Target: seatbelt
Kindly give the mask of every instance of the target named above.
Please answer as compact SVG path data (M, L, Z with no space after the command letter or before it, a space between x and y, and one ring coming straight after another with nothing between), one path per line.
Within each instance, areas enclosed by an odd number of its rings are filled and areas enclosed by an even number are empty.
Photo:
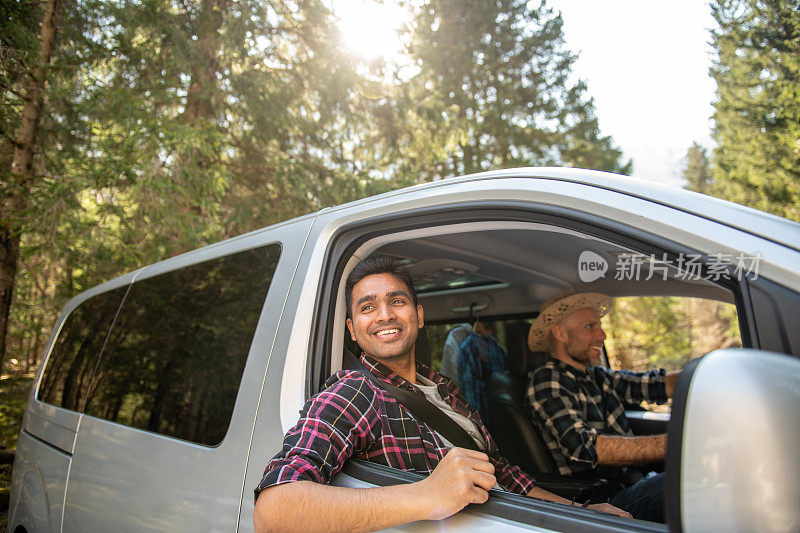
M343 358L344 367L362 373L373 383L393 397L415 417L425 423L455 446L483 452L497 459L496 454L480 449L474 440L467 431L441 410L422 396L385 382L379 379L353 354L349 350L345 350Z

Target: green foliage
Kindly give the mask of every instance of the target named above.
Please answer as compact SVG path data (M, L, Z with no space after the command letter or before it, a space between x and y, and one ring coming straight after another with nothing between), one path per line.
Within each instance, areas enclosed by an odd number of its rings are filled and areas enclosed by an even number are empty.
M693 298L671 297L624 297L615 299L614 308L603 319L603 325L608 335L606 343L613 367L637 370L653 368L680 369L690 360L717 349L741 345L738 319L734 305L722 302Z
M405 83L396 83L391 102L393 113L385 118L380 131L385 132L386 158L394 162L397 177L428 180L497 168L536 165L564 165L629 173L630 165L621 163L621 151L613 147L610 137L601 137L591 100L586 97L584 83L570 84L571 68L574 58L564 47L561 18L543 3L512 0L466 3L453 0L432 0L424 5L416 19L410 54L419 71Z
M41 6L35 2L22 2L3 0L0 4L0 105L0 130L5 139L13 138L21 109L20 83L38 47L37 36L37 29L41 16Z
M715 104L716 141L714 177L716 181L716 195L791 219L800 220L800 3L796 0L716 0L712 5L712 12L720 28L711 33L718 57L711 72L718 84L718 100Z
M210 0L176 3L171 0L88 0L64 5L45 95L28 210L17 215L23 219L22 254L10 319L9 356L21 370L35 366L57 313L67 298L112 277L178 253L312 211L430 179L497 167L542 164L571 165L628 172L610 138L601 136L583 83L569 83L572 57L564 47L560 17L545 5L513 0L467 3L439 0L428 3L417 13L408 50L413 69L392 75L390 65L356 59L336 44L341 40L326 4L319 0L284 2ZM10 17L3 21L3 45L21 50L34 47L40 12L37 4L2 4ZM3 62L3 131L12 130L21 108L14 92L6 89L25 71L25 64ZM8 169L11 143L4 143L0 166Z
M680 306L681 298L616 298L614 309L608 314L609 332L609 351L618 361L622 368L636 368L660 366L680 369L688 359L690 342L686 334L687 314Z
M19 430L19 426L24 408L33 378L29 376L8 376L0 379L0 396L3 400L0 404L0 449L15 449Z
M714 181L711 172L709 159L705 148L696 142L688 149L685 161L685 166L683 170L684 179L686 180L685 188L704 194L711 194L714 187Z

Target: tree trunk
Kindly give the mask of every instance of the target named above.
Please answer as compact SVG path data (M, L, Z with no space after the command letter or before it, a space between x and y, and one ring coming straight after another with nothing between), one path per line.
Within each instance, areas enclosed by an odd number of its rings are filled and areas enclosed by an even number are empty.
M199 11L192 27L198 39L190 48L192 61L190 69L185 108L179 119L183 125L195 128L194 134L204 136L201 130L216 122L218 87L217 77L220 67L221 30L225 19L224 15L228 8L228 0L202 0L199 4ZM184 224L177 224L166 234L176 244L171 253L182 253L196 247L197 243L185 237L182 227L187 221L190 226L206 223L208 215L190 191L202 190L209 179L208 172L215 160L197 145L181 151L177 155L174 177L178 195L171 199L177 218L184 220ZM205 145L204 150L211 149Z
M19 361L19 365L22 366L23 360L25 364L25 373L27 373L29 369L28 363L32 340L29 330L21 336L18 347L18 353L17 357ZM25 324L27 330L29 324L33 321L30 312L23 317L23 324Z
M30 372L30 368L36 368L38 361L38 357L42 350L41 347L42 320L41 318L34 321L35 326L34 331L34 335L33 350L30 354L27 367L27 372Z
M9 313L19 256L21 221L24 212L28 206L34 145L41 113L47 70L54 47L58 22L59 0L47 0L39 36L40 51L38 60L29 74L25 91L22 119L17 134L6 196L2 200L2 210L0 214L0 372L2 369L5 355Z
M214 112L213 101L217 81L216 76L219 66L218 56L220 45L220 36L219 31L222 27L224 21L223 12L226 8L226 0L204 0L197 25L198 38L196 45L196 56L191 69L190 82L187 95L187 102L182 121L187 125L194 126L201 120L211 120Z

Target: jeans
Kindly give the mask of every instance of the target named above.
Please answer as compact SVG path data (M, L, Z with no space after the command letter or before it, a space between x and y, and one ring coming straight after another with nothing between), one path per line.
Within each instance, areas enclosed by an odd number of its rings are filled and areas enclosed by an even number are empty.
M633 485L615 494L610 498L609 503L614 506L629 512L634 518L656 522L664 523L664 474L662 473L644 478Z

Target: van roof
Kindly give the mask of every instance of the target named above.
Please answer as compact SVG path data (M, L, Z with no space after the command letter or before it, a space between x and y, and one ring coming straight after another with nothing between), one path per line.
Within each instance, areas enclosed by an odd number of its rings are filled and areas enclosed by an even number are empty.
M680 188L636 178L600 171L570 168L546 167L526 167L479 173L429 182L393 191L321 210L319 213L339 210L365 204L405 193L409 191L430 189L462 182L508 178L520 178L543 179L580 183L641 198L709 219L800 251L800 224L790 220L731 202Z

